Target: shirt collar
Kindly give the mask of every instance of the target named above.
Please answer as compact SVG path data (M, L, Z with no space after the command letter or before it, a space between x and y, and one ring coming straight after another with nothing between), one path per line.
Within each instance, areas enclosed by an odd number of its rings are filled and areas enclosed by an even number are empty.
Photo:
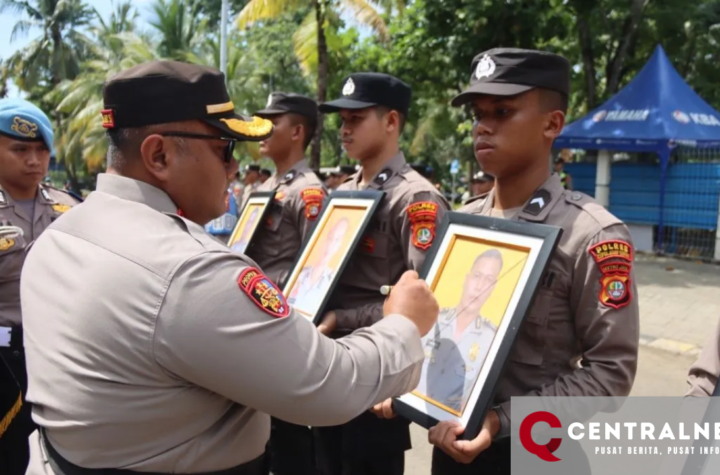
M146 205L159 212L175 214L179 211L177 207L165 192L147 183L137 180L113 174L103 173L98 175L97 182L97 191L109 194L122 199L139 203Z

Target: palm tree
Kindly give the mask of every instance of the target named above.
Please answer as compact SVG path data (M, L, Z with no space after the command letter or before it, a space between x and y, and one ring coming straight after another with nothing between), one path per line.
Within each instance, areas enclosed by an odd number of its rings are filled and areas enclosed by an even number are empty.
M322 103L326 100L327 90L329 59L326 31L331 21L339 17L342 13L349 14L357 23L368 26L385 41L388 37L386 24L376 6L388 12L394 6L401 10L405 1L388 0L250 0L238 16L238 26L242 29L252 23L266 19L273 19L288 11L295 11L302 8L309 8L310 11L296 31L293 38L295 52L306 74L317 71L317 100ZM320 150L324 121L321 116L313 143L311 166L318 169L320 165Z
M158 47L160 55L167 58L182 59L191 51L197 47L207 20L202 18L200 14L202 0L155 0L151 7L156 17L150 23L160 35Z
M11 34L11 42L21 35L25 35L32 29L39 29L40 36L8 59L8 67L12 70L15 83L21 88L25 90L44 83L51 87L59 84L62 80L75 78L79 72L82 61L93 54L93 41L80 32L81 28L88 25L93 12L80 0L0 0L0 13L11 12L22 15L21 19L15 24Z
M57 103L57 111L70 117L57 143L58 154L79 162L84 160L89 171L98 171L105 165L106 145L105 135L100 120L100 112L103 107L102 93L103 83L111 76L124 69L158 58L155 47L133 33L135 20L139 14L131 6L129 1L117 3L108 21L104 20L99 13L95 10L95 21L90 27L98 42L97 57L83 63L81 74L71 81L64 81L49 95L48 99Z

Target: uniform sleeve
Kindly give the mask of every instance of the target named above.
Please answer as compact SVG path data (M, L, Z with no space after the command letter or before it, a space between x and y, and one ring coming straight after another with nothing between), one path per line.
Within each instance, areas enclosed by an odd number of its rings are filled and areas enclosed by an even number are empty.
M325 198L327 194L321 186L307 186L301 189L299 194L294 200L294 205L292 210L293 218L301 238L301 242L304 242L321 213Z
M395 232L399 232L401 246L406 270L420 271L425 259L426 253L433 243L439 225L444 215L449 209L449 205L445 199L435 193L425 191L416 193L403 202L396 212L399 228L395 228ZM379 302L352 309L335 310L338 328L342 330L352 330L371 325L382 319L383 303ZM390 286L396 283L391 281Z
M630 393L636 373L639 342L639 313L636 284L631 262L613 257L597 262L591 251L598 243L626 243L631 251L632 243L628 229L623 225L619 224L608 227L593 237L579 249L573 272L570 300L576 334L582 349L582 368L558 378L552 384L531 392L526 396L549 396L624 397ZM509 434L511 414L509 401L501 404L500 413L503 435Z
M154 352L157 363L170 374L241 404L297 424L322 426L341 424L355 417L379 401L411 391L418 382L423 355L420 337L416 327L409 319L399 315L388 316L376 325L339 340L332 340L321 335L312 323L292 311L269 279L230 253L206 253L189 260L179 269L170 283L158 315L154 341Z
M427 191L415 193L399 213L401 244L403 251L403 257L408 270L420 271L425 260L426 252L434 242L437 231L445 213L450 210L450 205L443 197L436 193Z
M709 338L700 354L698 359L690 368L687 380L690 386L686 396L699 397L709 397L713 393L720 374L720 321L714 332Z

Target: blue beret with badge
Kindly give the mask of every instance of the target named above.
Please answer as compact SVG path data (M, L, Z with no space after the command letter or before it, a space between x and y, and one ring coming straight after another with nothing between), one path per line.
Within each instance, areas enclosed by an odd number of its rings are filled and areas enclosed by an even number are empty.
M22 141L44 141L53 156L55 155L53 145L54 141L54 137L52 125L46 114L36 106L26 100L17 98L0 99L0 134Z

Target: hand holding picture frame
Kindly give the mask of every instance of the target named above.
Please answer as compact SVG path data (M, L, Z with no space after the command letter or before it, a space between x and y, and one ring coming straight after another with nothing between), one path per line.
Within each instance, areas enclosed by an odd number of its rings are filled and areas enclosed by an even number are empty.
M433 427L440 421L453 420L465 427L463 439L473 439L480 431L485 415L492 402L496 387L521 325L531 305L541 278L559 240L562 230L552 226L450 212L445 215L433 247L429 251L420 275L427 282L442 307L436 325L421 341L426 354L418 389L394 400L394 409L401 415L427 428Z
M269 192L255 192L250 195L244 207L236 225L227 243L228 247L234 252L244 254L255 236L260 224L264 222L273 202L276 192L273 191Z
M285 283L283 293L298 313L318 325L324 315L325 308L340 277L366 230L385 192L370 190L364 191L335 191L326 198L322 211L312 232L308 238Z

